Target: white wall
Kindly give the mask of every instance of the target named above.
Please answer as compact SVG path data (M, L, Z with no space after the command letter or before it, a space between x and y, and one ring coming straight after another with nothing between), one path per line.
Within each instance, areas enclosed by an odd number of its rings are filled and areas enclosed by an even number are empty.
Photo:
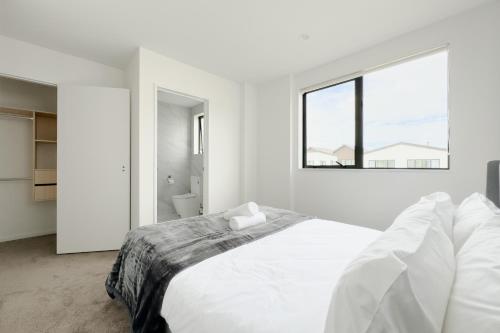
M243 83L242 88L241 125L241 157L241 195L242 201L258 201L257 187L258 177L258 129L258 122L257 91L255 85L248 83Z
M132 160L139 163L138 168L132 169L132 184L137 186L133 191L138 190L139 198L133 198L132 209L139 212L138 216L133 216L132 226L153 224L154 197L153 193L154 177L154 134L155 84L163 88L208 100L209 110L207 128L209 150L205 160L205 173L208 177L208 206L206 210L209 213L223 210L240 203L240 100L241 88L240 84L217 76L168 58L143 48L139 48L139 108L132 108L132 127L138 136L138 152L132 151ZM132 141L137 140L133 133Z
M258 201L260 204L282 208L292 208L291 194L292 192L291 169L291 120L290 116L291 110L291 78L287 76L259 85L257 93L258 99L258 115L259 119L258 132L258 177Z
M69 55L10 38L0 36L0 75L12 76L54 84L62 83L119 87L124 87L124 72L121 70ZM33 203L30 197L26 197L26 193L32 189L28 183L19 184L0 184L4 188L10 187L7 191L9 197L1 196L0 201L2 205L0 225L4 227L0 231L0 241L53 233L56 231L56 221L55 210L46 208L38 209L33 209Z
M285 207L287 192L293 192L293 208L298 211L317 215L321 217L381 229L388 227L400 211L427 193L440 190L449 192L457 203L472 192L485 190L486 162L500 157L500 119L498 90L500 86L500 40L497 35L500 30L500 3L496 2L378 45L366 50L293 76L259 85L260 162L259 173L259 201ZM299 169L299 128L298 91L303 88L370 68L421 51L441 46L450 43L449 63L450 71L449 119L450 137L451 169L422 171L400 170L317 170ZM291 103L287 103L287 90L294 85ZM292 176L287 183L288 161L292 162ZM292 125L293 140L286 139L290 121ZM291 142L293 146L291 159L287 154Z
M119 69L103 65L92 61L58 52L32 44L2 36L0 34L0 74L6 74L23 78L56 84L72 84L93 85L115 87L124 87L124 72Z
M37 84L21 80L18 80L7 77L0 76L0 105L16 108L21 108L51 112L56 112L57 108L57 91L55 87L47 85Z
M139 62L140 52L135 52L125 70L125 78L126 84L130 91L131 100L130 106L131 110L130 111L131 131L130 135L131 149L131 208L130 206L131 213L131 228L137 227L140 216L140 203L139 188L140 174L139 170L140 166L139 159L139 99L139 92L140 60Z

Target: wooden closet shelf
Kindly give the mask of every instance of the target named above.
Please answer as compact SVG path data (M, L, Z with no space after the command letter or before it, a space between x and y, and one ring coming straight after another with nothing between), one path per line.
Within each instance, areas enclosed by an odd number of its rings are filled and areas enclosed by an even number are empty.
M40 116L54 118L58 117L57 116L56 112L51 112L32 109L3 106L0 105L0 113L14 114L28 116L32 116L34 112L35 113Z
M10 108L2 107L0 105L0 115L5 116L22 118L33 119L33 112L28 111L19 109Z

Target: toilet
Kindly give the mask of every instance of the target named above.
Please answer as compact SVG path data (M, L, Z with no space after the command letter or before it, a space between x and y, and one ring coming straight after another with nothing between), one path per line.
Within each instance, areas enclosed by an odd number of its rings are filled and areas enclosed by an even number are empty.
M177 213L182 218L190 217L199 215L201 200L201 194L200 177L196 176L191 176L191 189L190 193L178 195L173 195L172 200Z

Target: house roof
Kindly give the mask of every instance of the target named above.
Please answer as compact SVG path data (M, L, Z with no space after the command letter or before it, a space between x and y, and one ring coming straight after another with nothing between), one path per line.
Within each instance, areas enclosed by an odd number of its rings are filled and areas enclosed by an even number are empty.
M365 151L365 153L370 153L390 148L401 145L410 146L416 147L429 149L441 151L447 151L447 149L443 148L435 147L433 146L416 144L404 142L399 142L394 144L393 144L386 146L385 146L371 150Z
M317 147L310 147L306 150L309 152L318 152L326 154L333 155L334 151L330 149Z
M378 151L397 146L401 145L410 146L429 149L441 151L447 151L447 149L445 148L441 148L432 146L416 144L404 142L400 142L371 150L364 151L366 152L364 153L370 153ZM306 150L309 152L318 152L326 154L333 155L342 149L349 149L353 151L354 151L353 147L347 145L343 145L334 150L329 149L325 148L315 147L310 147Z
M354 151L354 148L348 145L343 145L339 147L333 151L333 155L334 154L339 151L343 149L347 149L353 151Z

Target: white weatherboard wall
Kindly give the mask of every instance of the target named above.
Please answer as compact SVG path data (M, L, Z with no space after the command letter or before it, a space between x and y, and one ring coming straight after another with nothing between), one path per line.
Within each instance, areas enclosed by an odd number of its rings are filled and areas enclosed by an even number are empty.
M132 146L132 160L139 163L138 168L132 169L132 192L138 191L138 197L133 198L132 207L132 212L138 212L132 219L132 227L154 223L154 198L153 194L154 182L154 132L155 92L156 86L173 91L201 98L208 101L209 113L206 125L208 138L208 152L205 163L205 172L208 176L208 207L205 207L207 213L220 211L238 204L240 200L240 102L241 85L237 83L217 76L171 59L141 47L137 56L139 60L139 108L132 107L132 141L138 140L138 151L134 150L134 142Z
M500 3L496 2L386 42L323 66L300 73L287 80L286 78L259 85L259 109L260 139L259 198L263 203L287 206L283 200L291 189L293 196L292 208L299 211L338 221L384 229L390 225L397 214L407 206L417 201L421 196L434 191L448 191L457 203L474 191L485 192L486 162L500 157L500 113L498 92L500 85L500 40L497 35L500 30ZM310 170L299 169L299 153L300 137L298 100L300 89L376 66L425 50L441 46L450 43L449 63L450 153L450 170ZM292 121L292 152L290 160L292 164L289 182L284 175L288 172L287 153L291 144L284 138ZM295 84L290 105L286 103L286 90ZM274 163L265 160L270 158Z
M62 53L18 40L0 36L0 75L5 75L54 84L59 84L63 83L115 87L124 87L124 71L84 59ZM23 200L14 200L28 190L17 187L11 192L9 199L2 198L2 202L6 202L7 206L0 222L5 226L8 220L8 228L0 230L0 241L53 233L56 231L56 215L43 215L42 221L39 209L31 209L32 203L30 198ZM12 214L20 210L23 214ZM24 186L31 186L28 181Z
M393 160L396 168L407 168L410 160L432 160L432 163L438 163L439 165L434 164L433 168L448 168L448 153L446 149L414 145L402 144L396 144L369 151L365 151L363 160L364 166L370 166L370 161L382 161Z

